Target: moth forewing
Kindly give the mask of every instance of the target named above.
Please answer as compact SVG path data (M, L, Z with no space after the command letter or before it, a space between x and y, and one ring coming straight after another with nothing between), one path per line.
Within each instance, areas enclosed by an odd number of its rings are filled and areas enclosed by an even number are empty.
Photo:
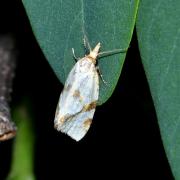
M57 130L67 134L72 138L78 141L84 137L90 127L94 114L96 106L97 101L99 96L99 79L97 71L95 65L97 56L100 46L99 42L92 52L90 54L79 60L75 65L70 72L68 76L63 90L60 97L56 112L55 119L54 123Z

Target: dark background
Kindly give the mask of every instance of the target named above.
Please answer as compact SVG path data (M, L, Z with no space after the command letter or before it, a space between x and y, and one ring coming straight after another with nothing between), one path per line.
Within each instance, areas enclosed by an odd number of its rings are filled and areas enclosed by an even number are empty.
M28 96L32 100L34 116L35 118L33 123L35 130L36 141L34 149L35 153L34 170L36 176L38 180L59 179L69 179L72 175L74 179L79 178L102 178L106 177L110 179L130 179L173 180L172 176L161 140L154 107L145 75L142 65L139 53L136 34L134 33L133 37L118 84L111 98L103 105L97 108L92 126L86 136L78 143L63 134L56 132L53 127L53 123L54 113L59 96L63 87L56 77L43 55L34 37L27 17L21 2L16 0L12 1L0 1L0 36L7 35L13 35L16 43L17 54L17 61L16 76L14 80L14 84L11 105L13 106L22 100L24 96ZM13 139L8 141L0 143L0 179L4 179L7 175L10 168L11 161L12 145Z

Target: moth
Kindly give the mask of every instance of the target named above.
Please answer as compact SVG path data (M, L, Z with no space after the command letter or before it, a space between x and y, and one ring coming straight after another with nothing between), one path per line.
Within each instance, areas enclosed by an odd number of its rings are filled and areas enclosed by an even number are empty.
M55 115L54 125L55 129L64 133L68 135L73 139L77 141L81 140L85 135L89 129L95 112L95 110L99 95L99 73L98 69L96 65L97 57L104 54L121 52L125 52L127 49L118 49L111 51L103 52L99 53L100 48L100 44L99 42L92 51L89 43L87 43L90 53L84 57L78 60L70 72L65 83L64 88L60 96ZM73 53L74 55L74 49L72 49ZM74 56L76 59L75 55Z

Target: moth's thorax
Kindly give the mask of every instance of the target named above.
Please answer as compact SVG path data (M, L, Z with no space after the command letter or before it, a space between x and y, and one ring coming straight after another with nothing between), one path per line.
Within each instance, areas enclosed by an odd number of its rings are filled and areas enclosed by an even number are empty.
M95 65L91 58L90 58L86 56L86 57L82 59L79 63L79 71L82 73L86 73L94 71L95 67Z

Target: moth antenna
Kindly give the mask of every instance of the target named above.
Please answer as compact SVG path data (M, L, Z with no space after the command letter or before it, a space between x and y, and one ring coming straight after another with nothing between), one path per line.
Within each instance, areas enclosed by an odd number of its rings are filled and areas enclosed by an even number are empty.
M108 51L106 51L98 53L98 57L100 58L106 56L108 56L114 54L123 53L127 52L128 48L124 48L122 49L116 49Z
M84 33L83 43L85 48L90 52L92 51L90 44L86 35Z

